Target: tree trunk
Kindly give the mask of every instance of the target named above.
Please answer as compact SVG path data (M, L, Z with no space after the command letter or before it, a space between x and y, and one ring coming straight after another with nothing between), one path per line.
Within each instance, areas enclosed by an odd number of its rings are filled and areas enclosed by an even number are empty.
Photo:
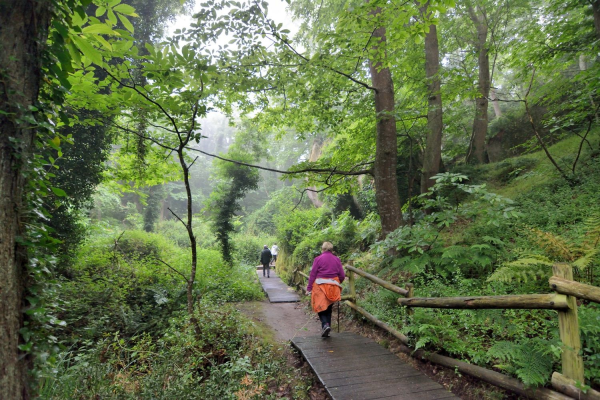
M309 157L309 162L314 162L318 160L321 154L321 150L323 146L323 142L320 138L315 138L311 150ZM313 185L313 186L306 188L310 190L306 192L309 199L312 203L315 208L319 208L324 204L320 199L317 191L317 187Z
M35 128L25 122L18 122L36 101L39 92L41 72L41 43L45 42L50 15L50 1L37 1L16 0L8 2L0 2L0 109L5 113L0 113L0 364L0 391L5 399L22 399L29 398L27 386L27 371L30 359L17 348L21 341L19 330L23 327L26 286L27 288L27 249L16 241L17 237L24 235L24 222L27 206L24 199L25 173L33 148Z
M443 124L443 116L441 92L441 81L439 75L439 49L436 24L429 25L429 31L425 37L425 67L428 89L428 119L427 124L428 130L426 140L426 144L423 156L423 167L421 179L421 193L426 193L431 186L436 182L430 178L439 172L441 161L441 148ZM422 15L427 15L427 10L428 2L421 10Z
M469 15L475 26L477 31L477 41L476 48L478 55L478 67L479 71L478 88L480 96L475 99L475 116L473 124L471 147L467 156L467 162L472 163L486 163L485 145L488 123L488 100L490 88L490 76L489 57L487 45L487 38L488 28L484 17L476 14L472 6L468 6Z
M376 190L376 201L382 225L382 236L384 237L402 224L402 215L397 183L396 167L397 163L397 138L396 123L394 113L394 89L390 70L382 65L380 60L370 60L370 70L372 85L375 89L375 104L377 123L376 152L373 170ZM385 45L386 37L386 28L380 27L375 30L373 35L376 50L379 45ZM373 14L379 13L381 9L377 9Z
M591 4L593 13L594 25L596 33L597 38L600 38L600 0L594 0Z
M186 163L185 158L184 150L188 143L191 134L189 131L183 140L180 139L180 144L177 151L178 157L183 174L187 198L187 211L185 224L190 243L192 255L190 276L187 282L187 305L188 313L193 322L195 318L193 314L194 309L193 296L193 288L196 276L197 264L197 242L193 230L193 200L189 178L189 165Z
M492 103L496 119L502 116L502 112L501 111L499 101L496 92L494 88L490 88Z

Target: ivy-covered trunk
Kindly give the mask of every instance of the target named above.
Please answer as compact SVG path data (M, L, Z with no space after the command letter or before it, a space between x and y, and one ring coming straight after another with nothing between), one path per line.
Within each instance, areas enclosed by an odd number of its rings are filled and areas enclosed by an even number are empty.
M382 236L386 236L400 226L402 222L402 215L398 191L396 170L397 160L397 135L395 115L394 90L392 78L389 68L383 66L382 61L370 59L370 70L372 85L375 89L376 129L376 152L373 170L376 192L376 201L382 225ZM384 26L375 30L373 34L373 40L376 44L373 49L375 54L379 53L378 46L385 48L386 32ZM380 13L378 9L375 13Z
M428 32L425 37L425 67L428 90L428 112L426 144L423 156L423 169L421 179L421 193L426 193L435 182L430 178L439 172L441 161L441 150L443 121L441 87L441 82L439 74L439 46L437 34L437 28L435 24L431 24ZM422 14L427 17L427 3L421 10Z
M21 339L19 331L23 326L26 287L27 283L27 248L17 241L24 233L24 221L27 215L24 191L26 183L25 174L33 149L36 128L31 125L31 107L35 103L39 92L41 72L41 48L46 36L50 15L50 1L13 0L0 2L0 391L5 399L28 399L27 372L29 358L18 349Z

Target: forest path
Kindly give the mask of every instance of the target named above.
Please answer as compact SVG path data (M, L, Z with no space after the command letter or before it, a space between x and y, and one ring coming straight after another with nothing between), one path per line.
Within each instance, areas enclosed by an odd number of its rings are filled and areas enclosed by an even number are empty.
M269 328L272 333L273 339L278 342L286 342L296 337L303 336L320 335L320 323L314 313L307 313L302 303L272 303L266 300L238 304L237 308L244 312L250 319Z
M288 286L280 279L272 267L269 273L269 277L263 276L263 272L262 269L257 269L257 273L259 281L268 298L271 303L276 303L299 302L300 298L294 289Z
M257 270L257 277L263 289L267 295L267 299L238 305L244 313L254 321L266 326L273 334L273 338L279 342L287 342L298 336L316 335L320 335L320 323L316 315L310 309L310 313L300 301L300 296L291 288L286 285L277 275L273 268L270 272L270 278L262 277L262 268Z

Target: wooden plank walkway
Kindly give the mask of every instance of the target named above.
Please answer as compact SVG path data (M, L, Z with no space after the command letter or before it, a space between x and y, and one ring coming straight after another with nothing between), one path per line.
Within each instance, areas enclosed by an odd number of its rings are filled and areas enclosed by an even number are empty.
M270 278L263 277L262 273L262 269L256 271L261 285L271 303L299 302L299 296L293 289L289 287L280 279L271 267L270 274Z
M300 351L330 395L335 400L355 400L390 399L403 400L447 399L458 399L457 397L419 371L402 361L395 355L371 339L348 332L336 333L332 332L331 338L322 338L318 336L292 338L292 345Z

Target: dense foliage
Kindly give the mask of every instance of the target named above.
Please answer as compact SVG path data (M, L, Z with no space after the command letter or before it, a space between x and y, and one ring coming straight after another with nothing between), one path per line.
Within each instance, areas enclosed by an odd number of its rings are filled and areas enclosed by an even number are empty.
M196 5L193 24L165 36L166 24L192 4L168 0L58 0L50 2L16 2L13 8L0 7L0 150L0 258L0 357L11 362L0 373L0 384L10 387L9 396L28 396L26 371L32 367L43 397L229 397L248 398L274 395L269 386L297 383L269 349L227 303L261 298L252 270L262 244L279 244L278 273L288 280L296 267L307 271L322 242L332 241L340 258L397 283L414 282L417 296L545 293L551 265L561 261L573 266L576 280L598 286L600 258L599 70L600 3L556 0L387 2L383 1L291 0L288 9L301 23L294 33L270 17L268 2L211 0ZM420 310L409 316L396 306L395 297L358 280L363 307L409 335L414 347L438 351L515 375L529 385L545 384L561 353L554 314L543 311L468 312ZM579 308L587 384L600 386L599 309L587 301ZM296 387L285 391L291 397L307 395Z

